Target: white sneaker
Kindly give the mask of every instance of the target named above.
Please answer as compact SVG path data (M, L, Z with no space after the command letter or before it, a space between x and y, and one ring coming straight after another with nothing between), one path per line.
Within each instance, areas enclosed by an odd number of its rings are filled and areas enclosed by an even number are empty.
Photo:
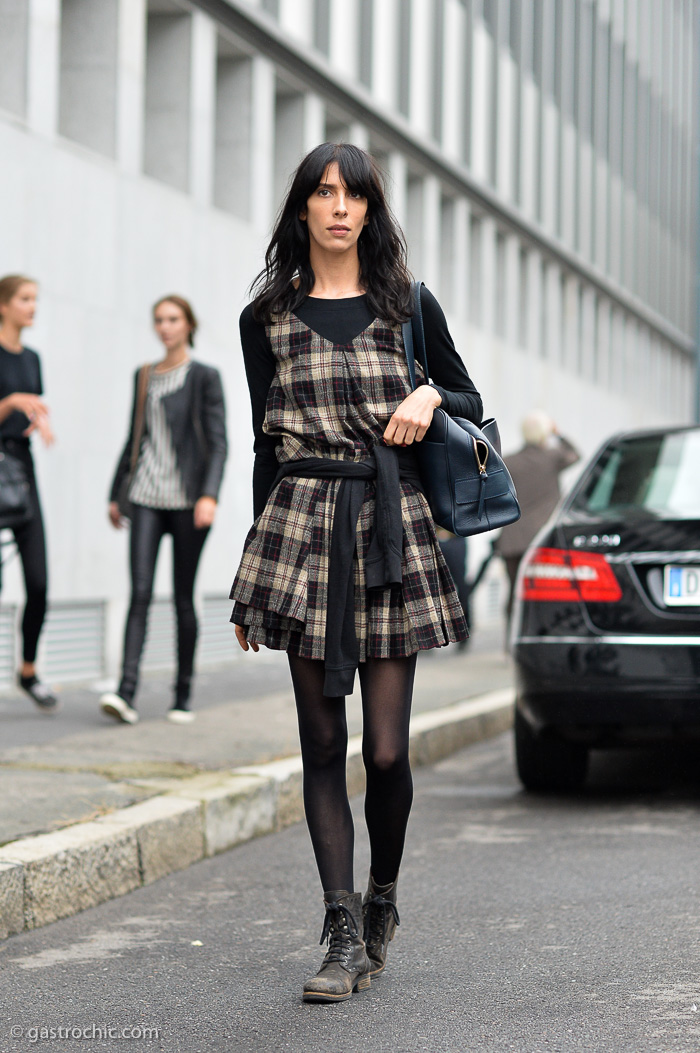
M104 714L118 721L134 725L139 719L138 713L123 699L115 693L108 692L102 695L99 701L100 708Z
M167 719L171 722L178 724L191 724L195 719L195 714L188 710L184 709L172 708L167 715Z

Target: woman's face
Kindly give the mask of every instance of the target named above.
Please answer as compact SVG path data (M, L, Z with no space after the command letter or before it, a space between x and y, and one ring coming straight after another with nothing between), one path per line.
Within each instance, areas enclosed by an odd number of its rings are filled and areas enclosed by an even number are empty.
M306 207L300 214L300 219L307 223L311 245L330 252L343 252L355 246L364 227L369 221L367 199L359 194L348 189L342 181L338 164L334 163L327 167L320 184L307 200Z
M37 295L37 286L32 282L25 282L19 286L12 298L6 303L0 306L0 319L2 323L8 323L21 329L32 325L36 309Z
M154 312L154 328L159 338L167 350L179 347L188 343L191 327L180 307L169 301L165 301L158 305Z

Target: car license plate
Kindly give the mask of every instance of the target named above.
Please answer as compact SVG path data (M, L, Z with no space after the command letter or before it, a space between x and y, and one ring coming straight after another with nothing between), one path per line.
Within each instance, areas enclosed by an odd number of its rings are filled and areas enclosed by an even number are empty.
M700 606L700 566L682 566L666 565L664 575L664 600L667 606Z

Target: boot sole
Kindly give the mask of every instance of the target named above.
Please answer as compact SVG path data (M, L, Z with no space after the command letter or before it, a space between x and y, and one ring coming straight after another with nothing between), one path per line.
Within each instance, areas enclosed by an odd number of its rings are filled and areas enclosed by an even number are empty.
M371 985L371 973L366 973L357 979L350 992L337 995L323 992L304 992L302 1000L309 1003L333 1003L350 999L353 993L369 989Z

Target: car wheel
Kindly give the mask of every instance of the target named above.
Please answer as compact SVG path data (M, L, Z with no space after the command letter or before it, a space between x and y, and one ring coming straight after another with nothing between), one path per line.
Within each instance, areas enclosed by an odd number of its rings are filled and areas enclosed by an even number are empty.
M585 746L553 737L539 736L516 707L514 727L516 762L518 775L526 789L541 792L572 791L580 788L585 780L588 764L588 751Z

